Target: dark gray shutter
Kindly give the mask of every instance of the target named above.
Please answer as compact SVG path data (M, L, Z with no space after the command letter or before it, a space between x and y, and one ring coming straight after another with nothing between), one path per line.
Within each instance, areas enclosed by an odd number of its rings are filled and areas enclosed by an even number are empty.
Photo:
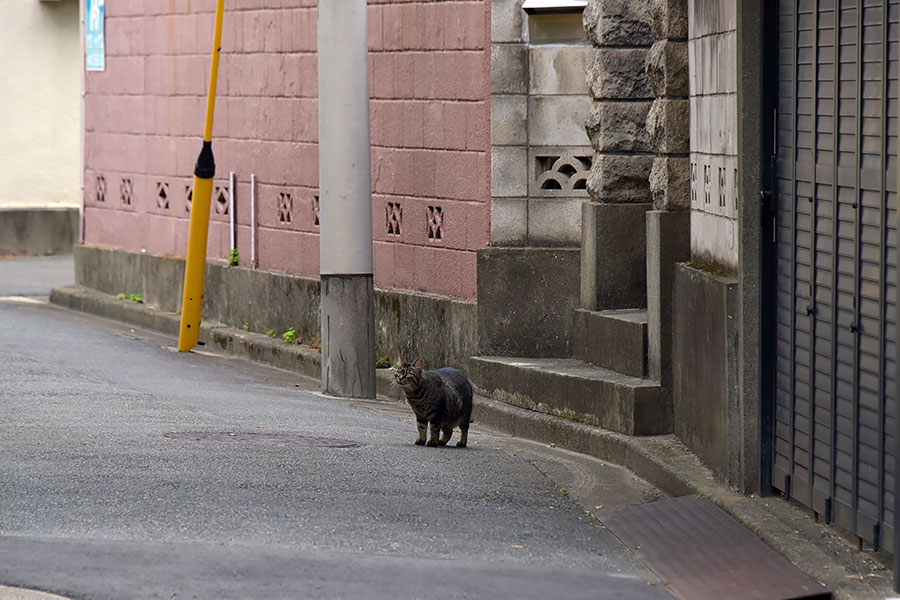
M778 15L778 67L776 201L775 359L773 483L777 489L876 546L891 540L893 418L894 376L896 329L892 310L896 281L896 241L897 91L898 0L780 0Z

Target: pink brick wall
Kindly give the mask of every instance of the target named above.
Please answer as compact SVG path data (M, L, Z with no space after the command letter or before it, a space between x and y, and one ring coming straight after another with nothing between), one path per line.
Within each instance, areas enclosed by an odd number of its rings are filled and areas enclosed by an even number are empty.
M374 254L376 287L413 290L473 300L476 292L475 250L489 243L490 58L488 0L436 1L369 0L369 28ZM185 202L202 133L215 0L170 0L166 4L121 0L107 4L107 71L86 73L85 242L184 257L189 213ZM318 229L313 216L318 183L316 23L316 0L229 0L225 16L213 142L217 165L216 187L226 188L229 170L236 172L238 246L243 264L250 258L249 179L256 174L259 267L310 276L318 276ZM214 190L208 256L224 260L228 252L228 216L217 211ZM290 222L282 218L285 195L290 195ZM402 218L398 227L388 219L389 207Z

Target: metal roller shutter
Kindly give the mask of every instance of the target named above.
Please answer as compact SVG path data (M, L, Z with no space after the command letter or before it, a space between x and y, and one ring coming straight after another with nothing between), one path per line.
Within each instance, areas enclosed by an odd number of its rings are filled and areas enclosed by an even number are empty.
M897 55L900 0L778 0L778 87L776 111L774 315L775 319L773 485L783 493L876 546L891 542L894 407L884 399L894 397L896 249L897 87Z

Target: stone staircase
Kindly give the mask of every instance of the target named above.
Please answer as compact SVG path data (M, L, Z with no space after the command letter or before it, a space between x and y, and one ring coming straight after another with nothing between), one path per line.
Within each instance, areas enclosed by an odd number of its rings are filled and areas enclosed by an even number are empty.
M672 429L672 413L668 397L657 383L647 378L647 309L633 309L594 311L577 308L574 315L573 358L531 358L496 356L477 356L470 359L470 370L478 392L493 399L630 435L650 435L670 433Z

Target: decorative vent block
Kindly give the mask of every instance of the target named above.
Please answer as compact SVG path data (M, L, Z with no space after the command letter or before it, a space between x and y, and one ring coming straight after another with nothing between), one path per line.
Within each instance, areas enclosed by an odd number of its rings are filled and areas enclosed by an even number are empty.
M319 195L314 195L313 200L313 221L315 226L319 227L320 223L319 218L320 204Z
M733 172L733 179L734 201L734 209L738 206L739 197L738 176L738 169L734 167Z
M120 185L120 192L122 203L129 206L132 204L133 194L133 184L131 178L122 178Z
M434 242L441 241L443 235L442 224L443 218L441 206L428 206L427 213L427 236L429 240Z
M704 175L704 192L705 204L710 204L711 200L711 196L710 187L711 180L710 169L711 171L710 165L703 165Z
M401 235L402 217L402 208L400 204L395 202L388 202L386 209L386 224L387 234L397 236Z
M169 209L169 188L168 183L162 182L157 182L157 202L158 208L165 210Z
M727 188L726 167L719 167L719 207L722 208L726 206L726 192Z
M228 215L229 206L228 187L226 186L216 186L214 194L215 200L215 213L221 215Z
M106 186L106 181L104 175L98 175L96 179L96 202L105 202Z
M188 185L185 188L185 212L190 213L192 204L192 186Z
M280 223L292 223L292 207L293 209L292 197L290 193L282 192L279 195L278 207L279 219Z
M691 200L693 206L697 201L697 164L692 162L690 169L691 195Z
M580 195L586 192L586 182L591 168L592 156L572 153L566 153L561 155L543 155L535 156L535 182L538 194L549 195Z

